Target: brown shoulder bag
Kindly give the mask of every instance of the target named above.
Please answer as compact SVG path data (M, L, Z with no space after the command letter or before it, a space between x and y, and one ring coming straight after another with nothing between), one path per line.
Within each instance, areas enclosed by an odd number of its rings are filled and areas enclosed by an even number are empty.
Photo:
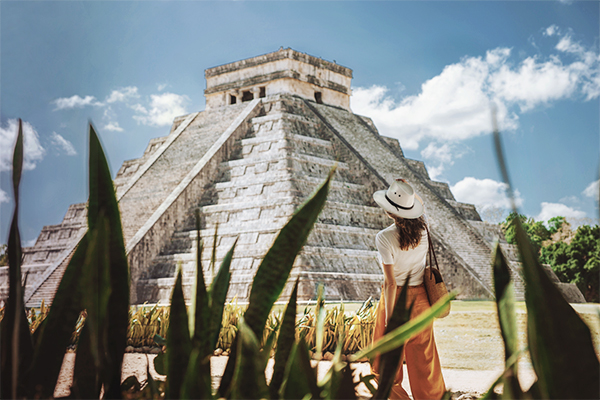
M448 291L444 282L439 268L430 233L428 228L426 227L427 231L429 248L428 252L429 256L429 264L425 269L423 279L430 305L434 305L439 300L448 294ZM449 315L450 311L450 304L449 304L437 318L443 318Z

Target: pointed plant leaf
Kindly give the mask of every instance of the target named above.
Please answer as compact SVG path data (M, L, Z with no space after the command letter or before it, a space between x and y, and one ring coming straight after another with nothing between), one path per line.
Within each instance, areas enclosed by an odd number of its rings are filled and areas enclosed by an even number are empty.
M283 382L279 392L282 399L301 399L307 396L317 399L321 398L321 390L317 384L317 379L315 370L311 366L307 345L302 337L292 348L285 371Z
M402 368L400 362L404 346L403 342L400 346L380 356L379 365L379 374L378 389L373 398L376 399L387 399L394 383L398 368ZM407 299L409 275L406 279L399 294L397 301L393 308L392 314L385 330L386 335L405 324L410 320L413 304L407 307Z
M99 398L101 390L102 384L100 376L100 371L96 368L96 364L92 352L90 331L87 319L82 329L81 329L78 341L74 368L73 369L73 382L71 390L74 398L89 399Z
M383 354L400 346L411 337L417 334L427 327L435 318L443 312L445 307L456 297L456 292L452 292L446 297L441 299L437 302L429 309L403 325L382 337L381 339L351 356L349 361L354 362L364 357L372 358L379 354Z
M106 338L107 343L109 343L104 374L105 390L105 397L112 398L120 398L121 368L127 341L127 332L129 321L130 276L118 204L108 163L99 139L91 122L89 128L89 182L88 225L90 230L95 228L96 224L100 223L99 215L105 215L108 225L108 261L111 293L108 299Z
M327 178L318 188L316 192L299 207L290 220L282 229L275 240L272 246L264 257L256 273L249 298L249 304L244 317L247 324L257 337L261 337L269 313L274 303L279 297L287 281L296 256L304 244L325 203L332 178L335 171L335 166L330 172ZM228 362L223 375L219 389L219 395L222 396L228 391L235 367L232 362ZM235 347L233 346L229 361L234 360Z
M181 389L186 373L192 346L189 330L188 319L182 287L182 272L179 268L172 296L169 326L167 334L167 390L165 398L170 398L174 399L179 398Z
M272 400L278 398L278 393L284 378L286 364L292 348L295 342L296 328L295 330L296 322L297 296L299 278L297 278L285 311L279 333L277 344L277 349L274 360L273 373L269 388Z
M202 247L200 232L200 218L199 211L196 210L196 265L196 277L192 307L190 314L193 323L192 340L192 346L200 350L198 358L203 359L211 354L214 349L210 345L210 316L209 299L204 278L204 274L201 261Z
M210 356L202 356L202 350L198 347L194 347L190 355L188 366L181 391L181 399L208 399L212 398L210 360Z
M497 243L495 249L493 261L493 269L494 285L499 323L505 347L505 361L518 351L518 331L516 318L514 288L511 279L509 268L505 259L501 251L499 243Z
M277 337L277 328L269 332L262 348L260 351L261 369L266 370L268 362L271 356L271 353Z
M155 357L153 362L154 368L157 373L161 375L167 375L167 356L165 352L161 352Z
M34 361L28 376L29 397L35 397L48 398L53 396L54 390L60 371L64 354L70 342L76 323L83 308L82 303L82 291L81 282L86 254L89 246L90 236L88 231L80 241L70 258L53 300L52 305L44 322L38 329L41 329L38 340L35 345Z
M226 298L231 278L230 267L234 250L237 242L237 238L234 243L224 258L218 272L211 285L209 293L210 310L209 329L210 346L211 350L216 348L221 328Z
M532 363L538 379L536 389L541 398L600 398L600 365L592 343L590 330L564 298L539 263L538 256L532 246L519 218L514 219L517 245L521 256L523 277L526 289L525 294L527 313L528 344ZM518 213L504 157L500 136L493 112L494 124L494 140L499 168L505 182L514 212Z
M324 337L324 330L326 311L325 311L323 295L324 295L324 288L323 284L319 284L317 290L318 294L317 299L317 304L315 308L316 321L315 336L315 344L316 346L315 351L317 359L320 360L322 357L322 353Z
M238 324L238 346L236 368L232 385L231 398L238 399L261 399L268 398L268 390L261 358L259 353L260 349L260 345L258 340L252 331L245 323L242 317Z
M13 189L15 206L9 234L7 250L9 269L9 295L5 308L4 316L0 326L0 364L1 368L0 381L0 395L4 398L10 398L23 397L24 390L25 373L30 366L34 351L23 298L24 293L21 270L22 252L20 236L18 226L19 204L19 189L23 158L23 139L22 122L19 118L19 125L16 142L13 154Z
M347 400L353 400L357 399L356 394L355 384L353 378L353 371L348 364L346 365L341 372L341 379L338 386L336 391L332 393L332 399Z

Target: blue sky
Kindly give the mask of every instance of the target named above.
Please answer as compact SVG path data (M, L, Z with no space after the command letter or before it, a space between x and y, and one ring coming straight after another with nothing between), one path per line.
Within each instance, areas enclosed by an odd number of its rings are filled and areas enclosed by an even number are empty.
M288 47L353 68L352 111L373 118L381 134L398 138L407 157L424 160L434 178L449 183L458 200L476 204L484 215L492 219L507 209L507 202L495 160L491 138L490 103L496 104L511 176L522 213L544 220L556 215L566 215L575 223L598 217L597 199L600 140L599 3L594 1L468 2L123 2L101 1L0 2L0 243L6 243L13 207L9 168L17 117L26 123L26 169L22 184L20 224L23 242L30 245L44 225L60 223L69 204L86 201L87 120L91 119L97 127L115 175L123 161L141 156L150 138L167 135L174 116L204 110L204 69Z

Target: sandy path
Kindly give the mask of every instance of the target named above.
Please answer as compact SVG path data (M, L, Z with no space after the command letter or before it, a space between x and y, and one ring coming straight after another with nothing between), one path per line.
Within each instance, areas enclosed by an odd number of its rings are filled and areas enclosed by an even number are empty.
M453 392L470 393L474 395L484 394L500 374L502 370L470 370L444 369L443 373L447 388ZM164 379L164 376L157 374L152 363L155 355L134 353L126 353L123 365L123 379L131 375L135 375L141 383L146 380L146 363L150 360L150 370L153 378ZM69 395L72 378L72 372L75 359L75 353L66 353L54 397ZM211 369L213 373L213 387L217 386L226 364L228 356L211 357ZM535 376L531 368L521 368L519 375L520 379L525 390L533 383ZM370 367L368 363L355 363L350 366L355 370L355 377L357 380L359 373L366 375L370 374ZM318 369L319 378L323 377L330 367L332 362L320 361ZM370 397L370 393L362 383L358 388L360 396ZM271 359L267 367L266 375L270 378L272 371L273 359ZM410 395L411 392L406 378L402 384ZM406 377L406 365L405 370Z

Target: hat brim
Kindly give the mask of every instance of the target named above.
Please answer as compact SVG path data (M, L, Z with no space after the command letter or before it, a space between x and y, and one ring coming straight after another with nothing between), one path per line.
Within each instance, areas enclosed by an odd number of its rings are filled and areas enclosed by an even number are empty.
M410 219L414 219L418 218L423 215L424 209L423 202L421 198L415 193L415 200L414 204L412 208L408 210L402 209L398 209L390 203L385 197L387 192L385 189L380 191L376 191L373 195L375 202L388 213L398 216L402 218Z

